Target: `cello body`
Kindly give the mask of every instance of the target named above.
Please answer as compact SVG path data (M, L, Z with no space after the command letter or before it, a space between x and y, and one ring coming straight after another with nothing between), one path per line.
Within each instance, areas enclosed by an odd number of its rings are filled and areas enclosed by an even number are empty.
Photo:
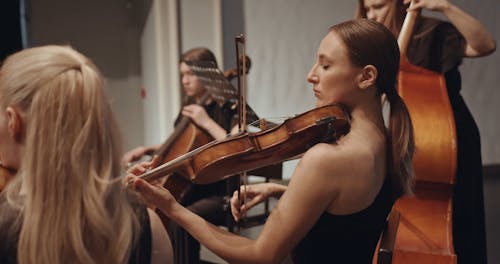
M393 253L393 263L456 263L456 256L453 248L452 225L452 205L453 185L455 180L457 147L455 124L451 107L447 93L445 81L443 75L410 64L402 59L399 76L398 91L408 107L414 128L416 150L413 162L415 173L415 183L414 196L406 196L399 199L394 207L400 214L400 221Z
M398 77L398 92L407 106L414 127L415 149L413 164L415 175L415 182L414 195L402 197L396 201L393 210L399 211L400 217L399 227L396 234L392 259L394 263L456 263L457 259L453 248L452 225L452 202L457 163L457 144L455 122L447 91L444 75L410 64L407 59L406 52L410 42L415 22L420 14L420 10L415 10L407 13L398 40L401 54L400 71ZM415 3L411 0L410 6Z
M181 132L175 138L164 153L161 153L162 161L161 163L165 163L187 153L212 141L213 139L207 132L199 128L193 123L189 122ZM163 186L169 190L175 198L179 201L190 191L191 183L188 179L194 174L188 167L181 167L169 176L167 176Z

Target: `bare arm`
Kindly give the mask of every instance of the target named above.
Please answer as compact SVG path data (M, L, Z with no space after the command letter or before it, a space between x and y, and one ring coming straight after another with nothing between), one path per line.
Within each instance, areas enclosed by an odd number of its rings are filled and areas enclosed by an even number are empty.
M135 187L142 195L148 201L159 206L171 219L179 224L209 249L231 263L276 263L283 259L306 234L329 205L337 193L334 177L329 177L331 173L335 173L335 163L324 161L325 151L315 150L316 146L306 153L294 172L292 179L277 205L273 210L260 235L255 241L235 235L212 225L183 207L176 202L166 190L150 185L143 181L133 177ZM328 165L328 169L321 168ZM330 174L324 174L326 170ZM347 164L341 162L337 164Z
M488 55L495 51L496 47L496 43L492 35L479 21L447 0L419 0L413 5L411 9L425 8L434 11L442 12L458 30L464 37L466 41L465 56L468 57L479 57Z
M152 239L151 258L151 264L168 263L173 263L173 251L171 243L168 235L160 219L156 213L152 210L148 208L147 211L149 216L150 222Z
M200 127L206 130L214 139L219 140L225 138L227 133L225 129L218 124L208 115L203 107L199 105L194 104L188 105L183 107L182 111L182 115L191 118L192 121Z

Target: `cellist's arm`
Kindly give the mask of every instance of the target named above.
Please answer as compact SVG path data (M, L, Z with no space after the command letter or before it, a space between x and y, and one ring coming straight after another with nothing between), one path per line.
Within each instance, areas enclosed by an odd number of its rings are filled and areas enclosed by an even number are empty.
M205 110L202 106L194 104L190 104L192 105L187 105L182 108L182 115L190 118L195 124L204 129L215 139L218 140L225 138L227 133L225 129L218 124L211 118L210 118Z
M465 56L468 57L477 57L489 55L496 49L496 42L492 35L479 21L447 0L420 0L413 3L411 10L422 8L443 13L464 37L466 41Z

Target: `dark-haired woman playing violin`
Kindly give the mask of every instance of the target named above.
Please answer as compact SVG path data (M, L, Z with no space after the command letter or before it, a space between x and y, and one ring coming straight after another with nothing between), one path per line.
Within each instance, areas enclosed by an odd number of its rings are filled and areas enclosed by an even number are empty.
M316 144L305 153L296 168L288 186L271 184L251 186L246 194L250 201L245 208L232 198L232 206L235 218L239 219L238 209L244 211L256 203L272 195L281 198L271 213L262 231L255 241L225 231L208 223L180 205L165 189L150 184L130 174L127 180L147 201L158 206L172 220L182 226L205 246L230 263L278 263L291 253L294 263L322 263L334 261L340 263L370 263L386 218L396 198L411 191L413 143L412 127L406 107L396 92L396 78L399 67L399 50L394 36L383 25L367 20L354 20L333 26L320 43L315 62L307 78L312 85L317 107L333 103L342 103L349 109L352 119L350 132L336 142ZM380 101L382 93L386 95L391 105L389 129L385 128Z

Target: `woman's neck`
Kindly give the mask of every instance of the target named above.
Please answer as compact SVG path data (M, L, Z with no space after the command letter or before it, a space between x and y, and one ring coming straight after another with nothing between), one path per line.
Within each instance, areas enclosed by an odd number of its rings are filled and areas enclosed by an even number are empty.
M358 122L371 123L379 131L385 134L385 128L383 116L382 111L382 104L376 100L374 100L369 104L365 104L355 107L351 110L351 114L353 122L352 124L352 128L356 129Z

